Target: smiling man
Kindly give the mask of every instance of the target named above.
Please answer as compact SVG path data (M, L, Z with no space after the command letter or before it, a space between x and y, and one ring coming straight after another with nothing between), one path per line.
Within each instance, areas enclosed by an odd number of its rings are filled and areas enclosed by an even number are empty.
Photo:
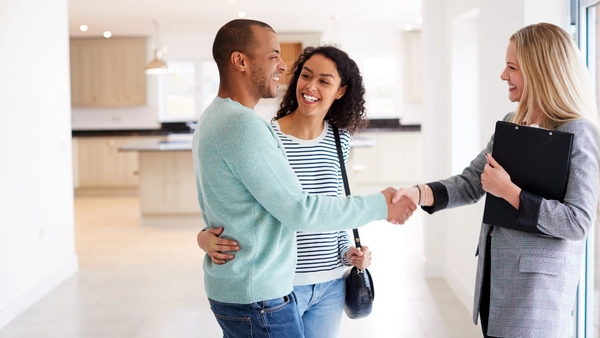
M269 123L254 113L253 109L261 98L271 98L276 96L279 79L286 67L279 54L279 42L273 29L265 23L252 20L238 19L225 24L217 33L213 46L213 56L219 69L220 83L218 95L203 114L194 133L193 154L199 202L204 220L208 228L224 228L222 237L236 240L243 250L237 253L236 259L226 264L214 264L207 255L204 261L205 288L213 312L226 337L303 337L302 322L297 309L297 299L292 291L296 259L296 231L332 231L362 226L374 220L387 219L396 223L404 223L416 207L412 202L391 205L392 188L367 196L342 198L306 194L286 159L283 146Z

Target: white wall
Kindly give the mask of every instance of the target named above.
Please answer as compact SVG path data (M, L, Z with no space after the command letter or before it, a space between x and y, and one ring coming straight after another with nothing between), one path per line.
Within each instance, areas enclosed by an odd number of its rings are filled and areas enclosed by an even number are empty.
M74 243L73 192L71 157L68 24L67 0L2 0L0 4L0 39L2 46L0 53L0 151L2 158L0 175L0 328L77 270L77 260Z
M404 40L403 31L392 30L388 27L384 26L379 27L375 25L363 26L359 26L341 22L338 27L338 32L337 39L331 39L331 42L337 43L339 47L348 53L351 58L355 61L362 71L364 68L364 60L367 58L395 56L397 63L395 73L397 80L393 88L395 105L398 116L402 118L402 123L408 124L415 123L421 123L422 107L421 103L409 102L404 98L403 88L404 84L402 80L405 75L405 57L407 45ZM371 118L381 118L376 111L369 111L367 115Z
M467 0L423 0L423 25L422 32L424 60L423 130L425 158L425 182L433 181L445 178L460 171L461 163L464 168L487 143L494 130L495 122L514 109L516 105L508 101L507 84L499 79L505 63L505 52L510 36L517 30L528 24L546 21L565 27L568 9L564 0L520 0L489 1ZM476 260L475 254L483 211L483 200L476 205L448 210L424 218L424 256L427 276L443 276L470 312L472 308L475 278ZM472 61L470 68L465 69L465 61L456 58L466 58ZM477 151L471 146L464 146L469 143L478 145ZM478 33L476 37L473 30L476 26ZM464 154L458 154L464 148Z

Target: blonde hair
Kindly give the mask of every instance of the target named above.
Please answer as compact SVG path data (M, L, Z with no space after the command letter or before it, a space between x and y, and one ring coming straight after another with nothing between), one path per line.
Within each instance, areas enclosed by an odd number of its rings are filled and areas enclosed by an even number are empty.
M510 41L514 43L519 64L524 80L523 92L512 121L519 124L527 118L534 110L538 110L540 114L538 121L541 127L553 129L566 122L579 119L584 119L588 120L598 127L598 120L595 96L591 80L582 55L569 34L558 26L546 23L540 23L524 27L511 36Z

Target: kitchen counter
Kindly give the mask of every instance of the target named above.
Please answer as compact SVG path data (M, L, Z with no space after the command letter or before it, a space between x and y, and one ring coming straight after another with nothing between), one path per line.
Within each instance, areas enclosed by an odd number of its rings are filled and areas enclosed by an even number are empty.
M112 130L72 130L72 136L75 137L114 136L150 136L181 135L191 135L190 123L182 122L171 123L163 123L160 129L134 129ZM400 124L400 119L373 119L369 121L369 125L362 132L411 132L420 131L422 125L418 124L410 124L406 125Z
M138 140L127 143L120 147L119 151L157 152L172 151L190 151L192 147L192 134L177 134L175 135L168 135L166 140ZM353 137L350 142L350 147L371 147L376 144L376 140L371 138L357 137Z
M192 147L191 136L189 140L145 140L133 141L126 144L119 148L119 151L127 151L150 152L175 151L190 151Z
M151 225L201 224L201 216L197 198L195 179L191 150L192 146L192 134L172 134L164 138L155 138L131 141L118 148L120 152L138 152L139 168L139 188L140 210L143 225ZM349 145L354 148L366 148L375 146L376 140L372 138L353 138Z

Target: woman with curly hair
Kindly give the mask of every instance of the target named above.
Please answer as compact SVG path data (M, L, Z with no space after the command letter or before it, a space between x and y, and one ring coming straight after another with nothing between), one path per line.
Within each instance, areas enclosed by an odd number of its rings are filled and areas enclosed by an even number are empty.
M339 129L344 161L348 161L350 146L350 135L367 125L363 80L357 65L344 51L332 46L306 47L292 67L289 86L271 125L280 139L286 151L288 161L295 172L304 190L310 194L319 194L339 197L343 195L343 183L333 130L334 126ZM305 338L337 338L345 299L345 284L343 276L348 266L354 266L363 269L371 265L371 252L367 246L362 245L362 251L353 246L346 230L315 233L297 232L297 263L294 284L294 291L297 297L299 310L303 321ZM221 228L203 231L198 234L198 245L217 263L222 264L235 257L231 254L222 252L238 251L237 242L217 237L223 232Z

